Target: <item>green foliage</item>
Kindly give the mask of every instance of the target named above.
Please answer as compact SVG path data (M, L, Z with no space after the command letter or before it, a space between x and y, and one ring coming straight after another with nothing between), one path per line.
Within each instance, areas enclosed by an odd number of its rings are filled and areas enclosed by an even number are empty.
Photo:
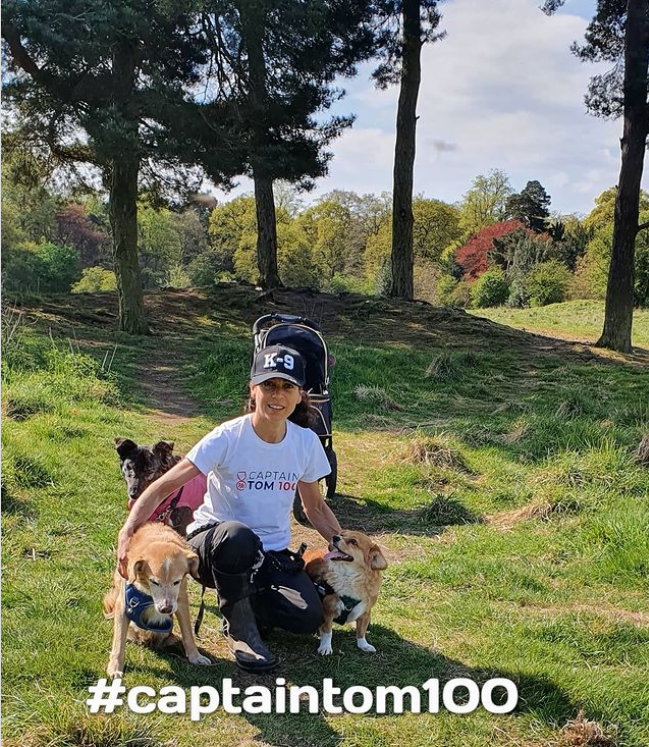
M189 208L179 213L171 214L180 243L183 267L209 249L209 245L208 235L197 210Z
M444 249L460 238L461 234L460 223L460 211L455 207L439 200L426 199L419 195L413 201L412 207L414 220L413 229L413 251L415 257L429 260L440 261Z
M44 186L51 168L41 157L37 157L22 141L11 134L3 132L2 183L1 201L2 205L2 250L11 249L26 241L38 243L55 240L57 232L56 216L60 206L60 199L50 193Z
M456 305L455 300L455 292L459 283L458 279L450 275L443 275L438 279L437 292L438 304L443 307L452 307Z
M208 250L197 257L188 264L186 271L190 284L197 288L208 288L213 286L217 281L218 276L222 273L227 271L224 267L222 255L213 250Z
M449 275L442 275L439 280L437 286L437 302L439 306L451 308L469 308L472 304L472 300L471 291L472 287L471 283L465 280L461 280Z
M608 228L612 229L615 213L615 204L617 192L617 187L611 187L600 194L595 200L595 207L583 221L584 228L593 232ZM649 194L641 189L640 196L640 213L649 211Z
M328 292L336 294L352 293L362 295L374 295L375 289L374 285L368 280L351 276L335 275L330 282Z
M391 261L389 256L384 258L377 271L374 280L374 291L377 296L386 296L388 295L391 282Z
M208 228L211 247L215 257L218 257L219 270L235 271L235 262L234 257L244 235L246 235L246 244L250 243L252 238L256 243L256 217L254 196L242 195L222 205L217 206L210 215ZM254 274L256 279L257 270ZM247 273L241 277L246 277Z
M117 290L117 283L115 273L99 266L84 269L82 273L82 278L70 288L72 293L89 293L108 292Z
M188 288L191 284L189 276L185 269L182 265L178 264L171 267L168 273L167 287L177 289L183 289Z
M569 270L557 260L551 260L539 264L531 270L525 279L525 290L532 306L544 306L550 304L563 302L566 298L572 280L572 276Z
M313 262L312 248L298 221L291 220L287 213L280 212L277 228L278 252L278 267L280 278L283 284L289 287L305 287L318 288L318 274Z
M386 222L376 234L369 236L366 245L364 255L364 269L366 277L378 288L381 284L378 277L385 272L384 268L390 264L391 242L392 231L390 222Z
M183 247L175 215L167 208L155 209L151 204L144 202L139 205L138 214L138 246L144 287L154 288L169 285L171 269L181 264Z
M315 269L320 287L327 287L335 275L345 273L348 264L347 249L347 238L351 222L351 215L349 210L346 206L335 200L329 199L321 202L306 211L300 218L300 223L309 243Z
M477 308L493 307L504 304L507 300L509 295L509 285L505 273L499 266L484 272L473 285L471 289L471 297L473 305Z
M459 225L463 238L467 239L482 228L501 222L507 218L506 203L512 191L507 174L499 169L493 169L486 176L480 175L473 180L471 189L464 196L460 208L460 216Z
M414 290L414 299L425 301L434 305L439 305L438 291L438 284L443 272L442 268L438 262L416 258L414 264L413 272Z
M577 216L562 216L561 221L564 228L563 237L559 242L555 243L554 250L555 257L565 265L571 272L575 272L579 260L585 255L588 243L592 237L592 229L586 226L584 221L580 221Z
M246 163L241 172L274 180L280 179L312 185L312 180L325 174L330 156L325 147L353 122L352 116L324 116L340 95L332 83L336 78L354 75L358 62L370 58L374 52L372 22L373 4L367 1L341 4L317 2L298 5L276 1L261 4L226 3L213 9L213 15L204 14L203 23L209 30L207 37L209 51L216 60L214 82L220 84L224 74L228 80L226 90L233 91L237 140L242 146Z
M525 306L529 304L529 296L526 286L526 279L535 267L549 258L553 250L553 244L546 235L537 236L522 228L494 241L494 247L488 256L490 264L503 268L510 285L510 293L508 302L510 306Z
M605 299L611 258L613 235L613 220L611 210L614 210L615 193L609 190L599 198L599 204L584 222L594 227L594 233L587 245L586 252L577 264L576 285L588 298ZM649 305L649 231L645 230L637 233L634 260L635 267L634 300L636 306L643 307ZM649 209L641 213L640 222L649 221ZM606 202L601 201L606 195Z
M431 200L418 196L413 201L413 249L415 260L415 273L416 297L434 303L438 302L432 287L436 282L438 272L447 261L443 259L444 251L460 237L460 214L457 208L438 200ZM375 286L377 294L382 295L388 291L392 231L391 220L386 218L375 233L368 236L365 248L363 262L365 276Z
M74 249L46 242L38 244L26 242L5 251L3 255L3 285L6 290L17 292L68 292L72 284L80 280L81 274L79 257Z
M259 277L259 273L257 257L257 237L256 233L248 233L242 234L237 248L234 254L233 259L235 277L244 280L249 283L257 284Z

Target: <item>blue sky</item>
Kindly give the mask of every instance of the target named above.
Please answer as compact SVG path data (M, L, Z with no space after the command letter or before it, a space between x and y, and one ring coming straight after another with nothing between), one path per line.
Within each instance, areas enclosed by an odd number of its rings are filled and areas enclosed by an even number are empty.
M595 0L569 0L557 15L548 18L537 8L542 0L449 0L441 5L443 17L440 27L447 31L447 38L423 49L415 173L415 192L454 203L466 192L475 176L496 167L506 171L515 190L521 190L528 180L538 179L552 196L552 211L585 214L591 210L596 196L617 182L619 167L619 140L622 122L601 120L586 113L583 100L590 76L607 68L581 62L568 50L573 40L582 41L585 28L595 9ZM327 177L320 180L308 201L336 188L375 193L391 189L396 107L399 87L378 92L369 79L372 66L363 66L356 78L341 82L348 95L336 105L335 113L356 113L355 125L332 144L333 157ZM243 180L229 196L216 192L221 200L252 189L249 180Z

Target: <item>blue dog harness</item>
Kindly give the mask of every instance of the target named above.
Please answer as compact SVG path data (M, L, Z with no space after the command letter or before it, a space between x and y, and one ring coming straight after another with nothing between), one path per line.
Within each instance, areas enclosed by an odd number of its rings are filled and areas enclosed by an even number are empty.
M135 626L146 631L162 634L170 634L174 625L171 616L165 621L155 623L151 622L145 623L142 619L143 612L154 605L152 597L139 590L133 584L127 583L125 590L125 612L129 621L134 623Z

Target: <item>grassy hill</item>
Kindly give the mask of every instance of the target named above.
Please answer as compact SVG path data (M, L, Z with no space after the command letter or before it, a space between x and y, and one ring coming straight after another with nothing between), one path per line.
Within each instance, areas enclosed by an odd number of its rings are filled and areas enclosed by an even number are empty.
M521 329L565 339L595 342L601 334L604 318L604 302L584 300L577 300L538 308L520 309L512 309L504 307L474 310L472 314ZM633 343L640 352L649 350L649 309L634 311Z
M536 335L458 311L351 296L338 297L285 291L260 301L252 289L224 286L212 297L176 292L149 295L146 300L155 335L138 338L115 333L116 301L112 295L39 299L4 317L2 499L4 735L6 745L274 745L352 747L383 745L511 746L612 745L640 747L649 743L649 601L649 469L634 453L649 428L649 376L645 352L627 357L605 354L584 344ZM472 714L336 715L318 714L229 716L219 711L197 724L182 716L89 715L84 705L88 687L104 674L113 631L101 613L101 599L112 578L116 535L125 515L125 492L112 444L117 435L145 442L171 438L181 454L217 423L241 413L251 349L250 326L256 317L273 310L307 315L322 323L337 364L333 371L334 441L339 463L339 494L330 502L342 525L372 534L384 545L390 564L368 636L379 652L372 657L356 650L351 626L334 630L334 656L319 658L315 638L272 633L269 643L283 661L276 674L257 681L272 686L276 675L293 684L317 686L330 676L336 686L419 685L429 679L509 677L519 685L520 703L511 715ZM125 685L219 685L225 676L245 687L253 682L235 672L220 634L215 602L210 599L200 645L216 662L210 670L189 666L177 651L163 655L129 645ZM559 331L569 333L573 306L552 308ZM303 538L314 548L322 542L313 531L296 526L295 545ZM649 339L648 319L643 315L636 324L637 343ZM550 328L529 318L523 325L547 333ZM192 585L193 614L200 594ZM498 321L523 323L509 314Z

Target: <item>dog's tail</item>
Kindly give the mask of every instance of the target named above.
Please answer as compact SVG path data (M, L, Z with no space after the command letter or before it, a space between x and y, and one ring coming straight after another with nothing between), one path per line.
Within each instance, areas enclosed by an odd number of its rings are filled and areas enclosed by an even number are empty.
M114 616L115 605L117 596L117 589L114 585L105 596L103 600L104 616L108 619L112 619Z

